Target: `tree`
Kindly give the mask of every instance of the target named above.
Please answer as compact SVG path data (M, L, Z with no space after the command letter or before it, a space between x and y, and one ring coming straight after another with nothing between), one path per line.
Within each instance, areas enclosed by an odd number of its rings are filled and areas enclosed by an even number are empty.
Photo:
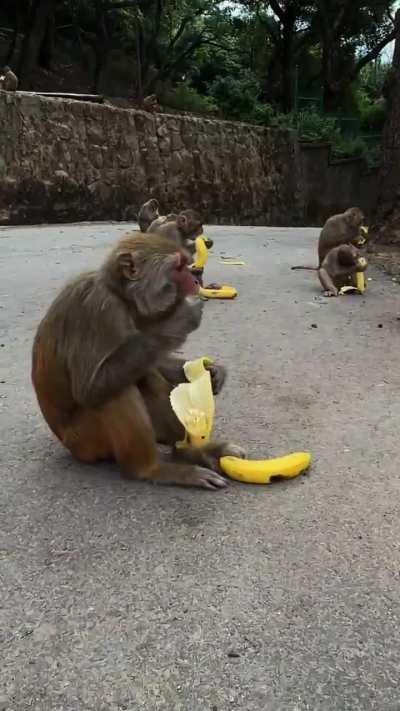
M335 110L341 102L346 91L359 75L362 69L379 56L384 47L394 39L395 33L391 11L394 4L393 0L328 0L317 0L312 14L311 27L314 40L321 46L321 70L320 75L324 92L324 106L327 111Z
M388 107L387 118L385 124L383 138L383 155L379 181L380 191L378 198L378 206L377 223L374 236L383 242L388 241L395 241L400 243L400 11L398 9L395 20L395 46L391 70L387 78L385 91Z

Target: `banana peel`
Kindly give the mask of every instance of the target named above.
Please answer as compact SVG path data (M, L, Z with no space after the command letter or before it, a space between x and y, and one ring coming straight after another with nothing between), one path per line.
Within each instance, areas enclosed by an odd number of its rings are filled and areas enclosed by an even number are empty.
M367 240L368 235L369 231L367 226L362 225L359 230L359 235L357 241L357 247L361 247L364 246Z
M213 364L211 359L204 357L193 361L189 361L184 364L185 376L189 382L180 384L171 391L170 396L171 405L178 419L185 429L185 440L176 444L178 448L190 447L203 448L210 440L214 422L215 406L210 373L208 367ZM237 481L253 484L270 484L273 479L277 477L287 479L295 478L310 467L312 459L311 454L306 452L296 452L282 457L267 460L247 460L229 456L221 457L220 464L222 471L230 478Z
M170 394L171 405L178 419L185 429L185 440L176 444L177 448L183 448L189 446L200 448L205 446L209 441L213 427L215 406L210 373L206 366L212 364L212 360L208 358L201 358L195 361L189 361L185 363L184 368L185 375L189 382L180 384L173 389Z

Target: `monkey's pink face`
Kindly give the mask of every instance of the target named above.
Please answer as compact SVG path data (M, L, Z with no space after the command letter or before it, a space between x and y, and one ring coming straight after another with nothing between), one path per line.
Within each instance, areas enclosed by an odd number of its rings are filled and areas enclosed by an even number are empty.
M187 257L181 253L177 253L174 263L171 270L171 275L172 279L180 291L182 295L186 296L198 294L199 288L199 283L189 269L189 263Z

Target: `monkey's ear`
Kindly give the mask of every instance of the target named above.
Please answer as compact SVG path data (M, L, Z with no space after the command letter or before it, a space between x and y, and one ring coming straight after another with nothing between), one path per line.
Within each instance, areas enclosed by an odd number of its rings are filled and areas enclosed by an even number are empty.
M117 261L119 269L123 276L128 280L132 280L135 276L137 272L137 267L134 256L131 252L123 252L118 255Z
M185 228L187 225L187 217L184 215L179 214L176 219L177 225L180 228Z

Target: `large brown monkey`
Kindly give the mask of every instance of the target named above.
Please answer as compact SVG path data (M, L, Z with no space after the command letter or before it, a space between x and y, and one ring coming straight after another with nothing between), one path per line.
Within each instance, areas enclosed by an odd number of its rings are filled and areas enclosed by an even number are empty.
M331 249L326 255L319 268L312 268L302 267L305 269L317 270L319 279L326 296L338 296L340 289L344 286L355 286L355 282L354 277L357 272L363 272L367 269L368 263L366 259L354 245L350 244L345 244Z
M327 254L332 248L345 244L352 244L356 246L360 246L362 238L360 234L360 229L364 222L364 216L361 210L357 207L351 207L343 213L332 216L325 223L321 231L318 243L318 267L292 266L293 270L301 269L314 270L318 270Z
M111 458L115 460L128 477L214 489L225 486L226 482L216 471L218 458L230 452L240 456L241 450L232 444L213 442L204 450L187 449L180 452L181 463L159 462L156 442L173 445L184 437L183 429L172 411L169 396L172 387L185 380L182 361L173 359L169 354L181 346L189 333L200 325L203 304L195 295L199 287L188 268L189 255L170 241L160 237L134 233L123 238L114 248L100 269L80 276L66 286L55 300L40 324L34 341L32 359L32 379L42 413L51 430L78 460L89 463ZM220 366L211 368L214 392L223 385L225 370Z
M323 227L319 238L318 249L319 267L321 265L325 257L330 250L343 244L352 244L357 247L360 243L360 228L364 222L364 216L362 211L357 207L351 207L342 214L334 215L328 219Z
M172 213L165 216L159 214L159 204L157 199L153 198L143 204L139 210L138 219L139 227L142 232L150 231L149 228L151 224L153 228L152 231L153 234L155 228L167 221L175 220L178 216Z

